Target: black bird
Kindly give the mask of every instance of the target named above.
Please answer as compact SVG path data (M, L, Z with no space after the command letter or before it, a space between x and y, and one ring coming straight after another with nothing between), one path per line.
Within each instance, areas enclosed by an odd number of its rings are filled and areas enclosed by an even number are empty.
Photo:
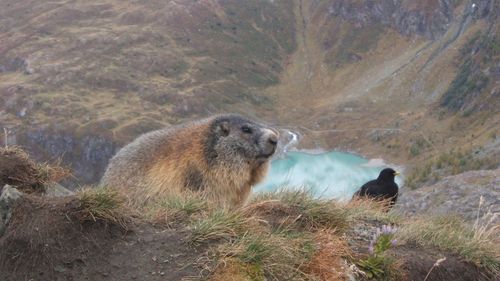
M364 197L368 197L380 199L391 199L391 208L395 203L398 196L398 186L394 180L395 176L400 174L394 170L390 168L386 168L381 171L377 179L370 181L366 183L356 192L354 196Z

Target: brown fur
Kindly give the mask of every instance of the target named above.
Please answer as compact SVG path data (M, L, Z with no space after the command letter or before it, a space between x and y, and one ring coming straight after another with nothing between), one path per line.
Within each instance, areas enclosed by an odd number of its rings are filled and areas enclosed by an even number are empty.
M130 198L139 203L173 192L183 192L189 190L202 193L206 198L216 201L225 206L235 206L243 204L250 194L252 186L261 181L266 175L269 165L268 158L259 160L237 152L230 142L221 145L217 142L213 152L218 156L214 160L206 155L210 137L216 140L219 136L217 124L223 117L230 121L231 128L230 137L241 143L245 150L247 145L253 154L262 146L268 149L269 144L267 139L260 141L274 134L272 138L277 140L277 134L263 126L236 115L223 115L209 118L182 126L152 132L142 136L120 150L110 163L101 183L108 186L120 188L125 187ZM240 139L247 136L240 132L233 132L248 121L255 129L254 136L250 141ZM257 138L260 144L253 144Z

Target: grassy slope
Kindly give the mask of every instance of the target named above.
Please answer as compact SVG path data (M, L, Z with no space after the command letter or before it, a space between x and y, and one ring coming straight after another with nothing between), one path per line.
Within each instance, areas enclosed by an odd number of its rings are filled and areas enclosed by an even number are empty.
M208 251L203 254L205 262L201 266L209 280L318 280L347 280L349 274L357 274L345 268L353 264L360 266L359 262L368 256L366 249L368 241L363 239L363 235L371 237L381 225L391 225L398 228L394 237L399 242L393 251L415 244L424 249L437 249L441 254L452 258L456 255L492 274L500 274L500 263L498 259L498 228L491 225L476 225L472 227L456 217L439 217L425 216L404 218L392 212L386 213L383 206L373 201L355 201L345 205L334 201L313 199L307 194L299 192L284 192L257 196L247 206L237 210L222 210L194 194L186 195L173 195L158 199L141 208L138 213L144 214L141 219L154 222L160 229L164 227L181 231L188 230L189 236L182 242L193 245L209 245ZM126 226L129 221L124 215L131 212L123 209L123 201L118 193L104 188L84 191L79 197L89 217ZM405 273L403 264L411 261L397 262L388 253L383 257L385 264L377 267L382 272L376 280L400 280ZM367 226L368 232L358 230L361 225ZM447 268L452 272L458 269Z
M456 280L457 275L466 279L491 280L500 273L498 226L491 225L491 212L472 226L456 217L424 215L416 217L403 217L393 211L387 212L384 203L364 199L354 200L346 204L332 200L314 199L305 192L281 192L255 195L247 205L237 209L223 209L197 194L166 194L138 206L131 206L120 190L100 187L85 188L74 195L59 197L42 196L38 194L25 195L11 207L11 217L6 231L0 238L0 277L9 280L29 279L39 275L51 279L83 279L102 280L111 277L119 279L141 278L145 280L177 280L190 274L206 280L347 280L351 274L364 281L364 273L376 276L375 280L403 280L402 276L408 274L415 280L422 280L436 259L445 256L449 260L434 270L432 280ZM32 167L42 174L48 169L43 165L33 165L19 149L0 149L1 155L19 155L19 160L9 162L12 167ZM398 228L383 240L376 239L377 255L370 254L368 246L384 225ZM14 184L21 187L28 177L19 169L8 174L19 181ZM48 181L41 177L37 183L43 185ZM397 240L396 245L391 245L393 238Z
M119 193L110 189L92 188L72 196L57 198L25 196L13 209L13 216L6 233L0 239L0 244L5 250L0 253L0 276L6 280L28 279L41 274L50 279L79 279L106 280L110 277L121 279L140 278L144 280L244 280L349 280L350 276L356 276L357 280L404 280L405 276L411 276L412 280L423 280L437 259L447 257L443 264L433 269L429 280L455 280L459 278L479 280L492 280L499 274L500 264L498 253L498 229L489 225L471 226L454 217L422 217L403 218L392 212L386 213L380 204L370 201L356 201L346 205L334 201L313 199L304 193L276 193L254 198L244 209L224 210L195 195L163 197L138 209L129 208ZM380 231L382 224L398 228L388 239L397 239L397 245L386 245L387 250L379 252L375 262L368 249L372 237ZM366 278L366 274L373 274L373 279ZM376 242L377 248L386 242Z

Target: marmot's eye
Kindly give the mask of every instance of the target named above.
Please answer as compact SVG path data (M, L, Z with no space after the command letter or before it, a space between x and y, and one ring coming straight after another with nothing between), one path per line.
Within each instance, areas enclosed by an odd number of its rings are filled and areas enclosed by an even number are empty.
M242 132L249 134L253 133L252 132L252 129L251 128L247 126L244 126L241 128Z

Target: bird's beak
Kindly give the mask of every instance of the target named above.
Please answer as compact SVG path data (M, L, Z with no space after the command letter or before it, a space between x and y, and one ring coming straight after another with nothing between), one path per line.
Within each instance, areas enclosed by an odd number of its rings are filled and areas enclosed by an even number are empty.
M394 175L395 176L397 176L401 174L399 172L395 172Z

